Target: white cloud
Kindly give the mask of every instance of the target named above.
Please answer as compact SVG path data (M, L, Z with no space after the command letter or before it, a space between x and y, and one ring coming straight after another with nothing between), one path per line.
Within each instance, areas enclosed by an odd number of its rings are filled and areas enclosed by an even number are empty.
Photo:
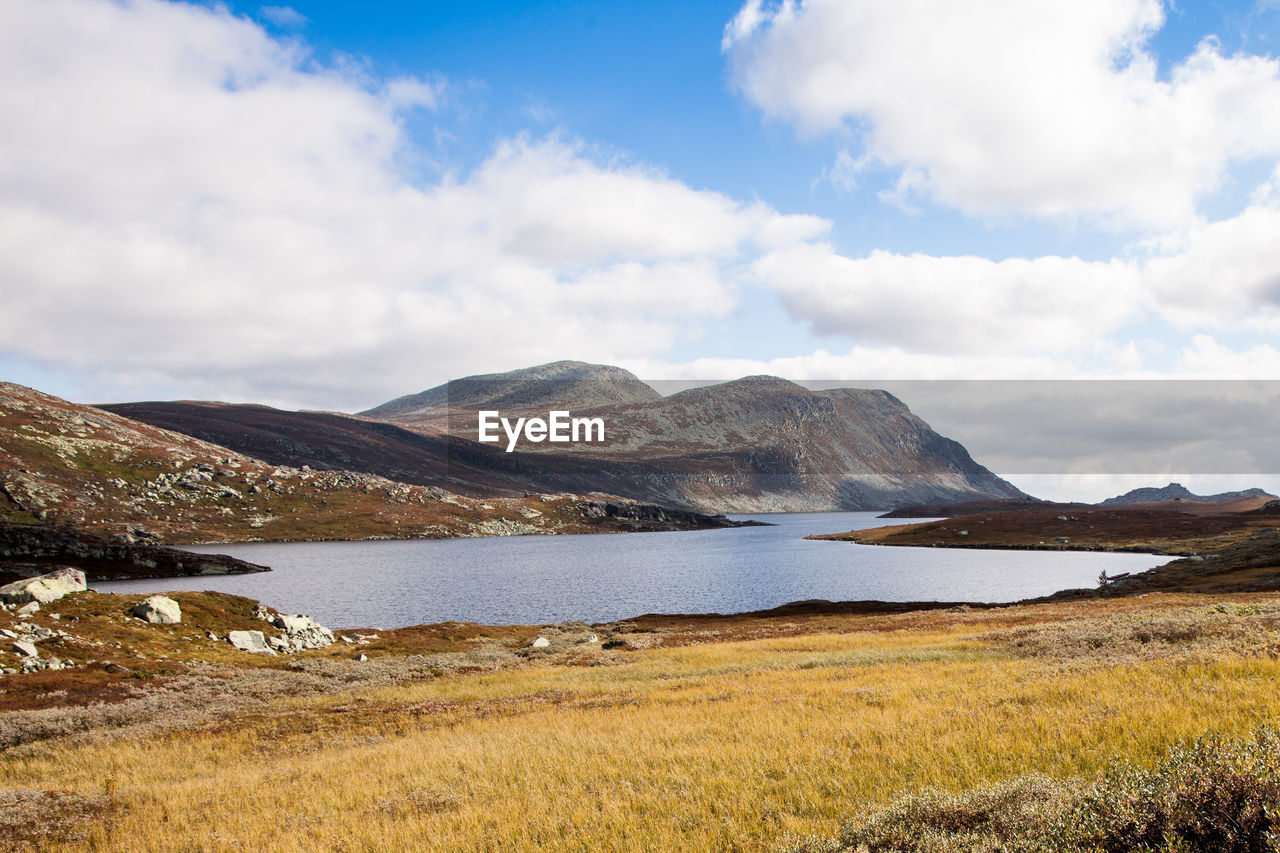
M266 5L259 8L259 14L264 18L277 26L285 28L295 28L303 26L308 22L308 18L290 6Z
M844 336L860 343L894 344L925 353L1003 355L1077 352L1135 318L1144 300L1139 269L1132 263L1113 261L1105 263L1055 257L993 261L978 257L937 257L876 251L864 258L850 259L821 244L810 244L771 252L753 264L754 272L777 291L787 311L819 334Z
M898 171L898 182L889 197L902 201L919 194L974 215L1020 213L1053 218L1089 217L1114 227L1158 230L1182 226L1195 219L1198 202L1234 163L1280 155L1280 61L1267 57L1222 54L1216 42L1207 40L1163 78L1146 42L1164 23L1159 0L1077 0L1071 3L1010 3L1003 0L896 0L788 0L766 6L751 0L726 27L724 41L735 86L770 116L791 121L808 134L843 128L860 135L865 156Z
M416 152L402 127L403 110L438 105L444 80L373 79L367 69L319 68L300 43L274 41L255 23L218 8L140 0L9 0L0 11L0 198L0 350L52 369L195 394L332 407L367 405L456 375L565 357L608 360L659 353L703 318L732 309L739 269L761 253L824 234L829 224L817 218L781 216L766 206L692 189L651 169L596 155L570 139L509 140L476 170L424 187L410 176Z

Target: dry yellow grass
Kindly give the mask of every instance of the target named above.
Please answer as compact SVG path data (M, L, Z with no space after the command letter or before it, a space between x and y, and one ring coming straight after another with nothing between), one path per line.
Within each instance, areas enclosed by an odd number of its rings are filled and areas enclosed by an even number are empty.
M987 636L981 620L940 625L901 617L876 629L650 649L605 666L542 665L463 677L444 677L353 693L284 699L269 711L242 715L204 729L114 742L55 741L12 749L0 757L0 788L58 790L111 804L107 818L65 849L238 850L636 851L770 850L791 837L834 830L851 812L930 785L956 791L1031 772L1057 776L1096 775L1114 756L1153 762L1171 743L1209 731L1238 735L1280 717L1280 664L1268 654L1275 621L1269 605L1253 613L1261 655L1210 647L1186 655L1175 643L1207 635L1175 632L1165 655L1086 658L1022 652L1003 634ZM1215 627L1240 615L1201 607L1185 619ZM1115 611L1117 637L1132 632L1126 619L1145 618L1128 603ZM1095 618L1086 636L1099 635Z

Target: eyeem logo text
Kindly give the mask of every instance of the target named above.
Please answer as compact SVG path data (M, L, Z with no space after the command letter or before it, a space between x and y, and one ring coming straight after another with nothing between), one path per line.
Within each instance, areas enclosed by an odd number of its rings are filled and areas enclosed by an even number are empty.
M497 443L502 441L502 436L498 433L499 427L505 433L507 441L506 452L513 452L520 438L536 443L548 441L555 443L584 442L603 442L605 438L605 426L602 418L571 417L569 411L551 411L546 419L539 417L510 419L502 416L495 410L480 410L478 414L478 439L482 442Z

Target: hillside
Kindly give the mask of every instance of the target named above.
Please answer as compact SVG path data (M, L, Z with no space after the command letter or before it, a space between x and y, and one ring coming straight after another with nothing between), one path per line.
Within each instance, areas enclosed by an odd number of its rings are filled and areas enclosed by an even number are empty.
M476 497L512 496L526 492L599 492L705 512L864 510L902 505L1027 496L974 461L960 444L937 434L894 396L879 390L845 389L816 392L775 377L754 377L684 391L664 398L618 368L561 362L539 368L468 378L382 405L357 417L209 403L139 403L103 407L158 426L187 433L280 464L324 469L342 467L422 485L438 485ZM477 410L492 407L511 417L560 409L605 422L606 441L574 445L522 442L510 453L501 445L476 441Z
M409 484L368 472L278 465L221 445L135 421L112 412L76 404L17 385L0 383L0 520L60 524L132 540L174 542L440 537L693 528L726 526L725 520L605 496L583 497L570 494L515 495L479 500L432 486Z

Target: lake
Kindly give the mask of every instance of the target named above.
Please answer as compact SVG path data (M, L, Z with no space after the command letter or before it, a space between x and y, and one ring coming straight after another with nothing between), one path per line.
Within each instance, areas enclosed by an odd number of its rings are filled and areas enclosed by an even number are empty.
M734 517L766 520L775 526L686 532L506 537L439 540L235 544L185 547L203 553L222 553L274 568L271 573L99 582L93 588L121 593L194 590L216 590L255 598L281 611L305 613L330 626L388 628L451 620L498 624L537 624L568 620L608 621L649 613L725 613L764 609L803 599L906 601L910 600L1013 601L1069 588L1096 585L1097 574L1141 571L1169 561L1167 557L1122 553L1003 551L866 546L843 542L805 541L803 536L916 521L911 519L884 520L867 512L765 514Z

